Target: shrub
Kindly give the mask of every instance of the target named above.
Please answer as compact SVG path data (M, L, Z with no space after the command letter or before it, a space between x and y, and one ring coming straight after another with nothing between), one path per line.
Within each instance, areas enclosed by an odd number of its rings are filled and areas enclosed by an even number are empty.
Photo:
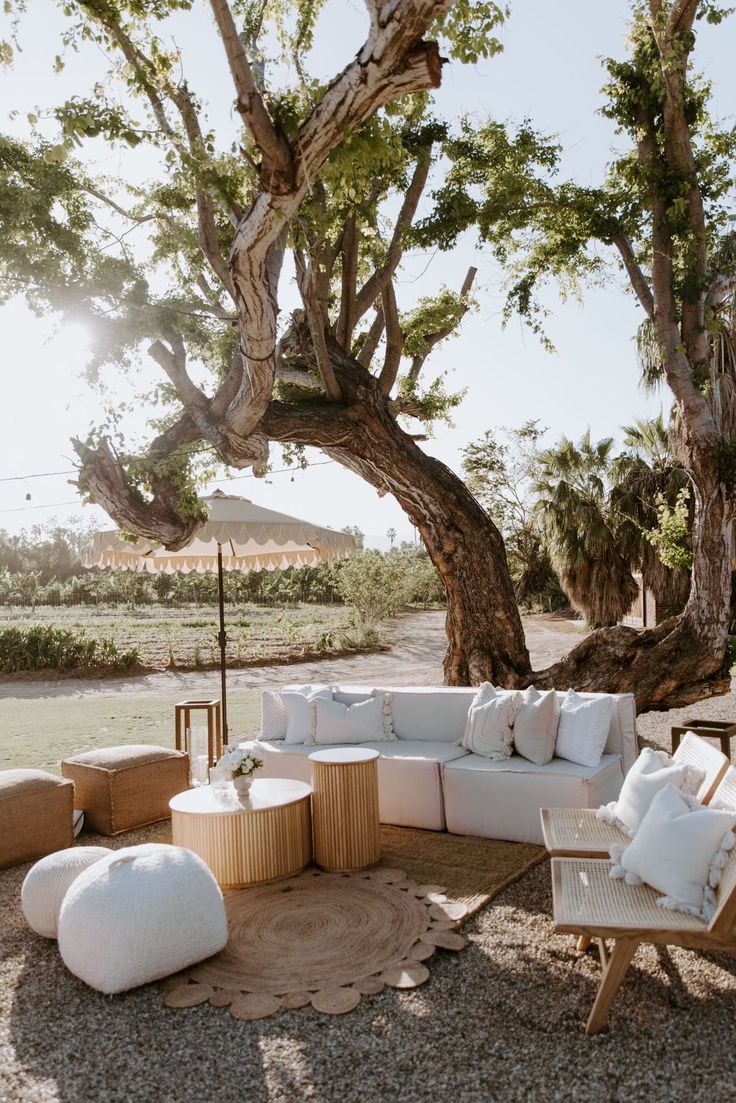
M338 591L345 602L353 606L363 623L374 624L384 619L395 617L407 605L412 595L412 579L403 556L396 554L383 555L376 551L366 551L340 563L337 584Z
M36 625L25 629L13 627L0 631L0 672L5 673L46 670L89 672L97 671L116 672L134 669L140 665L139 655L137 649L121 652L111 638L96 639L87 637L83 630L77 632L52 627Z

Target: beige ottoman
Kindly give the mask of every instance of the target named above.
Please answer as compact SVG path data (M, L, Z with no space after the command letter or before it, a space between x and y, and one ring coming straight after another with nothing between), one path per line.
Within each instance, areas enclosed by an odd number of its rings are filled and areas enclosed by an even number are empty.
M31 860L71 846L73 842L73 819L74 787L71 781L39 770L31 769L0 770L0 868Z
M105 835L112 835L170 817L169 802L172 797L189 786L189 758L186 753L150 745L128 745L89 751L64 760L61 765L63 775L74 782L75 806L85 811L85 827Z

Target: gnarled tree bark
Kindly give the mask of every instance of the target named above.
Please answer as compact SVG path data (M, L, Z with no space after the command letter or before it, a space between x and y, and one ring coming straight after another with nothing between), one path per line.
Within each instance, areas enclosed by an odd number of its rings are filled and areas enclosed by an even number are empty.
M390 414L378 380L345 354L333 339L329 347L333 369L340 384L345 405L338 410L332 405L300 407L272 401L260 426L272 440L316 446L366 480L381 493L392 493L420 533L448 596L447 628L448 646L444 662L445 683L455 685L471 685L486 680L513 687L529 679L530 663L500 532L464 484L445 464L423 452Z

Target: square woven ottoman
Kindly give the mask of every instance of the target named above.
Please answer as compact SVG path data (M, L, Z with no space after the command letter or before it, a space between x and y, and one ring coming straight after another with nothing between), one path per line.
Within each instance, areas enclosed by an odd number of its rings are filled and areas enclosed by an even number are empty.
M170 817L169 802L172 796L189 788L189 758L186 753L152 745L128 745L94 750L65 759L61 765L63 775L74 782L76 807L85 810L85 828L107 835L113 835Z
M73 819L74 787L71 781L37 769L14 769L0 772L0 869L44 856L58 850L70 847L73 843Z

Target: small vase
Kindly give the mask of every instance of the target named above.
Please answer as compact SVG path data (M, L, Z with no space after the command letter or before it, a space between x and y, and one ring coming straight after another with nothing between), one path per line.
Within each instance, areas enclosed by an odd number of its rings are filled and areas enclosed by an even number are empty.
M239 799L245 799L249 795L253 779L249 776L238 775L232 779L235 791Z

